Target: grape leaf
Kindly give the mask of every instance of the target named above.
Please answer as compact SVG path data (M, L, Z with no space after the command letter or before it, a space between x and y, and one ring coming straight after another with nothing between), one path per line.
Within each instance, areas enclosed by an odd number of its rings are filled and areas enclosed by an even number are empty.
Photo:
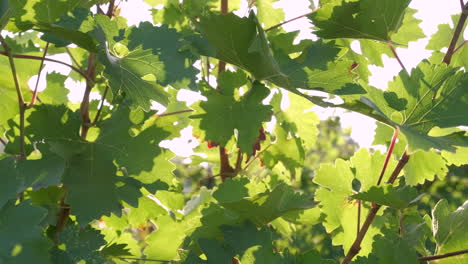
M73 0L69 1L53 0L35 0L31 1L17 1L23 3L25 2L19 12L14 15L14 24L9 24L7 29L14 32L25 31L33 27L34 24L41 23L51 24L55 22L64 14L68 13L68 12L80 7L89 8L97 2L95 0L91 1Z
M418 195L416 189L406 186L399 188L397 188L391 185L386 185L382 186L374 186L365 192L361 192L352 196L354 198L360 200L372 202L374 203L391 207L398 209L402 209L408 207L411 203Z
M48 252L53 243L44 236L40 223L45 218L47 211L41 208L32 206L29 201L22 202L16 205L12 200L0 208L0 238L0 263L27 263L50 264L50 256Z
M262 27L268 28L279 23L284 20L284 15L285 17L284 11L280 8L276 8L272 5L279 1L277 0L257 0L255 1L254 1L257 8L257 15L261 24L264 26Z
M437 244L437 248L435 254L439 255L440 254L448 253L466 249L468 245L468 239L466 235L468 231L468 202L466 202L455 211L451 212L447 200L441 200L435 206L432 213L433 233ZM443 259L437 260L437 263L444 264L462 264L466 263L467 256L465 254Z
M428 152L418 151L412 154L410 159L404 168L405 181L407 185L412 185L423 184L425 180L433 181L436 175L440 180L444 179L448 171L446 164L446 162L441 155L432 150Z
M316 97L308 97L295 89L302 88L324 91L330 93L337 92L342 92L341 88L349 83L355 84L355 76L350 72L350 68L355 62L344 59L335 61L340 49L332 42L326 43L322 41L306 42L302 53L293 60L289 55L290 49L285 50L282 41L276 42L276 46L271 47L255 15L251 12L248 18L240 18L233 14L221 15L212 13L200 18L200 22L196 22L197 28L208 41L212 48L197 47L200 43L191 42L201 55L212 56L237 66L248 71L258 80L267 80L281 87L303 96L314 103L324 106L337 106L332 104L324 102L322 98ZM214 25L224 24L223 29Z
M185 67L186 61L190 61L192 55L186 51L178 51L183 44L180 41L181 36L173 30L166 27L154 27L149 23L141 23L139 28L133 28L129 34L129 49L128 53L122 56L116 56L110 53L110 49L106 43L106 39L114 37L100 26L95 33L102 47L105 47L105 52L99 55L99 59L106 67L104 73L109 82L114 94L119 94L120 91L127 93L134 103L147 111L151 105L150 100L155 100L163 105L167 105L169 96L161 85L170 85L176 88L184 88L193 86L193 82L196 72L192 66ZM157 41L157 39L167 39L175 41L170 45L163 45L163 43L170 43ZM149 30L153 34L147 34ZM182 67L187 70L181 70Z
M282 183L276 186L273 190L258 194L250 198L245 196L245 189L235 182L227 182L226 185L216 191L213 195L222 206L238 213L246 219L260 226L264 225L270 222L288 212L299 211L313 207L312 201L307 196L297 193L289 185ZM238 195L235 196L230 192L234 192Z
M7 123L6 121L12 118L19 113L18 100L15 85L7 56L0 56L0 70L3 74L0 75L0 110L2 114L0 116L0 131L2 130L1 126L5 127ZM32 92L31 94L28 84L29 79L33 76L36 75L39 68L39 61L21 60L16 59L14 62L16 69L20 87L25 101L30 101ZM33 52L19 53L22 55L42 56L38 51Z
M384 235L380 235L376 236L373 246L374 250L370 256L366 258L362 257L358 257L352 264L389 264L396 263L411 264L415 264L420 263L417 256L416 252L410 243L404 239L393 232L387 231Z
M468 124L468 120L464 110L468 107L468 95L464 91L464 84L468 79L468 75L462 72L456 72L456 69L443 65L432 65L424 60L417 68L413 69L410 76L403 71L389 84L389 88L384 92L372 91L368 95L371 100L364 96L361 100L376 111L380 116L385 118L387 123L399 128L408 143L410 154L420 149L426 151L432 148L454 151L456 146L468 146L468 140L463 131L444 136L435 137L428 135L431 129L436 126L443 128L460 126Z
M221 92L214 90L208 91L205 95L208 99L208 101L200 103L200 108L205 112L191 116L191 118L200 119L200 129L205 131L205 140L214 142L224 147L234 134L237 129L237 144L241 151L250 155L253 153L253 146L259 136L262 123L269 121L272 114L271 107L260 103L268 96L269 91L265 86L258 82L253 83L252 88L242 96L240 100L235 100L234 95L234 89L246 83L246 76L241 73L223 72L219 78L219 84L221 88Z
M79 229L77 226L69 225L63 231L58 234L58 240L65 245L65 249L63 250L56 247L52 250L53 258L53 263L57 264L62 263L77 263L82 261L86 261L86 263L97 264L106 262L104 255L99 250L102 245L106 242L98 231L88 227L84 229Z
M353 186L353 180L358 180L361 184L359 191L363 192L367 191L377 183L380 172L385 156L378 151L372 155L365 149L361 149L351 158L351 162L340 159L335 161L335 165L329 164L322 164L320 168L315 175L314 182L321 186L316 192L315 200L320 201L322 211L326 216L325 221L323 224L327 232L332 234L333 244L343 245L344 251L348 251L354 241L356 229L358 213L358 203L348 199L354 193ZM383 221L377 216L365 237L361 245L362 249L359 253L360 256L365 256L371 253L373 237L380 232L380 227ZM396 161L390 160L387 170L383 178L387 180L392 170L396 165ZM367 215L370 209L363 205L361 208L361 215ZM354 166L355 174L350 170Z
M137 178L140 172L150 172L154 170L156 160L162 156L161 151L156 143L168 133L152 125L132 138L128 132L133 124L130 120L130 110L124 107L116 109L111 118L102 121L100 134L94 142L83 141L78 135L80 123L76 114L72 114L65 106L58 106L42 105L37 107L28 119L31 125L27 130L33 134L32 141L39 142L38 147L43 153L53 152L67 161L63 178L63 182L67 187L67 196L66 200L71 206L72 214L76 214L78 222L83 226L93 219L112 212L120 216L122 206L119 201L123 200L136 207L137 199L140 195L141 183L127 177L131 176ZM115 162L123 170L131 174L124 177L116 176L117 170ZM156 182L158 175L153 175L151 179L146 178L146 183ZM135 160L128 158L127 154L132 154ZM51 129L59 126L57 130ZM64 130L62 126L67 126ZM93 204L92 208L89 204Z
M140 23L139 27L133 28L130 32L128 38L129 43L128 46L130 50L141 48L145 50L150 49L154 56L150 57L160 70L156 70L152 73L156 77L156 81L163 86L170 85L177 89L188 88L192 90L196 90L195 77L198 71L192 64L197 58L192 55L188 50L184 49L186 44L183 40L183 36L173 29L170 29L165 26L157 27L148 22ZM159 40L164 39L164 41Z
M455 31L455 27L452 27L448 24L439 24L438 27L438 31L434 34L431 37L426 47L426 49L438 51L445 47L448 47L450 43L448 40L451 39ZM451 16L452 24L456 25L459 19L460 15L456 14ZM463 38L459 38L457 42L456 46L460 45L463 41ZM466 27L466 23L461 30L461 32L464 32Z
M185 237L185 222L179 222L175 221L168 215L164 216L160 216L155 222L159 227L157 231L149 235L146 239L146 242L150 245L146 247L144 252L148 257L148 258L164 260L168 261L177 258L177 252L180 245L183 241Z
M195 23L198 29L214 48L216 58L238 66L250 72L256 79L260 80L268 78L273 78L284 81L284 78L279 71L279 67L270 49L264 32L261 28L255 15L252 11L248 17L241 18L231 13L226 15L223 15L211 13L201 18L200 21ZM222 29L217 25L223 25Z
M60 184L65 164L64 165L64 160L59 157L53 155L49 155L39 160L30 160L18 161L11 157L8 157L0 160L0 174L6 176L0 188L0 206L2 206L10 199L16 198L18 193L19 193L30 187L36 189L52 185L56 185Z
M290 93L288 94L289 106L287 109L282 111L280 106L282 97L280 93L274 95L270 103L273 107L277 121L286 131L295 137L300 136L305 150L309 150L314 145L317 138L318 132L317 126L319 122L319 118L314 112L310 111L311 105L309 101L297 95ZM296 122L297 120L301 120L301 122Z
M251 222L246 222L241 226L222 226L221 228L223 232L226 243L232 251L239 259L241 263L249 264L260 263L274 263L278 261L279 255L273 252L272 239L270 232L264 228L259 230Z
M269 168L274 168L278 162L283 163L284 167L290 171L291 175L295 175L295 169L303 167L305 156L305 151L301 139L295 136L293 137L289 135L287 131L278 124L277 123L275 130L275 135L276 139L268 149L265 149L261 154L261 159L265 166Z
M47 88L39 94L42 103L49 104L67 104L68 100L68 96L69 90L65 88L65 81L68 77L59 73L53 72L47 74L46 78L47 82Z
M43 33L42 40L55 44L56 47L62 47L67 46L72 43L91 52L98 52L97 43L91 36L79 30L83 21L87 20L91 14L88 10L81 8L77 8L70 14L63 14L58 21L52 24L46 23L39 23L35 24L34 29Z
M392 42L398 44L400 48L407 47L408 43L419 39L425 36L421 28L417 25L422 21L415 18L414 15L418 10L407 8L401 26L396 33L391 36ZM388 44L373 40L364 39L360 39L361 48L362 54L366 56L372 64L383 67L382 55L384 54L389 57L393 57L391 50L388 46Z
M318 28L314 33L323 38L339 38L370 39L382 41L391 41L391 35L399 29L410 0L385 0L376 2L372 0L346 1L335 0L328 2L310 16L314 25Z

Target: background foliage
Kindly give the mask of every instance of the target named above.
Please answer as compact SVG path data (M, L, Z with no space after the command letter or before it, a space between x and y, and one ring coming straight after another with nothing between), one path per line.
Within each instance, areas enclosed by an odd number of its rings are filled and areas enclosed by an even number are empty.
M242 18L231 11L240 9L240 1L146 0L153 8L153 20L130 27L120 13L118 2L111 0L39 0L27 1L5 0L0 3L0 27L2 31L0 57L0 137L4 149L0 161L0 263L181 263L185 264L254 263L353 263L357 264L414 263L468 264L468 166L468 116L468 83L466 46L462 36L468 12L468 5L462 4L460 14L453 18L455 26L441 25L427 46L434 54L413 69L406 69L395 49L425 36L407 0L322 0L305 15L314 25L313 32L317 38L294 42L299 32L287 32L282 28L284 11L274 7L275 0L248 1L249 13ZM387 146L387 153L360 148L341 127L338 117L321 121L311 109L313 105L342 108L366 115L378 121L374 144ZM384 91L368 85L369 65L382 65L382 54L395 57L403 68ZM163 143L179 137L189 125L198 143L189 159L177 156ZM87 86L79 104L71 102L65 83L67 78L84 82ZM42 72L44 61L62 64L72 69L69 75ZM182 90L198 91L205 98L188 106L179 96ZM28 86L29 78L46 73L47 86L43 91ZM73 64L49 58L55 54L68 54ZM359 41L363 54L351 49L351 41ZM163 113L152 110L155 102L165 107ZM99 93L100 100L90 100L92 93Z

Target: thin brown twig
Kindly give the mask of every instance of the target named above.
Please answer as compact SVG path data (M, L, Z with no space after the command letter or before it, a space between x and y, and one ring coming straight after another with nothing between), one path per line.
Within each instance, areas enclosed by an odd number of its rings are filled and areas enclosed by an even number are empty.
M79 68L81 69L81 65L80 65L72 54L69 48L67 47L65 47L66 51L70 57L72 61L72 64L74 64Z
M0 138L0 143L2 143L5 147L7 144L7 143L4 139Z
M422 262L425 261L429 261L441 259L450 257L464 254L468 254L468 249L464 249L466 250L462 250L448 253L437 255L430 256L424 257L420 257L418 260Z
M96 53L91 53L88 60L88 65L86 73L89 79L94 80L91 82L86 82L86 87L80 106L80 112L82 120L81 133L81 137L86 140L87 134L87 133L92 124L89 115L89 100L91 91L94 85L95 67L95 65Z
M250 160L247 164L242 170L245 171L255 160L259 158L260 154L261 154L274 144L271 143L268 145L262 150L255 155L253 159Z
M8 56L11 71L13 79L14 79L15 87L17 94L19 110L20 126L20 142L19 159L26 159L25 146L25 115L26 105L22 93L17 73L12 52L11 54L11 49L3 37L0 34L0 40L2 47L3 45L5 55Z
M465 4L464 4L463 0L460 0L460 3L461 11L465 10L464 9Z
M448 64L446 65L450 64L451 60L456 48L456 45L461 34L463 30L465 23L467 19L467 15L465 11L467 11L468 9L468 3L464 5L463 5L461 14L455 30L452 38L447 51L446 54L443 59L443 63Z
M109 87L107 84L106 86L101 99L100 105L93 121L92 124L95 125L99 119L100 116L103 108L104 106L104 102L108 92L109 88Z
M44 58L37 56L28 55L16 54L12 54L10 55L14 58L25 59L39 60L43 60L58 63L68 67L80 74L82 76L89 81L90 81L86 75L83 71L67 63L57 60L48 58ZM0 55L8 56L8 53L4 51L0 51Z
M270 31L271 30L279 27L283 25L294 21L302 18L312 14L318 10L318 8L313 10L312 11L307 13L291 19L285 21L270 27L264 30L266 32Z
M466 44L468 43L467 39L466 41L465 39L459 46L454 49L453 54L454 54L459 50Z
M404 71L408 73L407 69L406 68L398 55L395 48L391 42L389 41L388 40L387 44L392 52L394 56L397 60L400 65Z
M409 161L410 155L409 155L406 150L401 157L397 165L392 174L387 182L389 184L393 184L399 175L399 174L408 161Z
M19 82L16 69L13 58L15 57L15 55L11 53L11 49L4 38L0 35L0 41L4 49L4 51L0 53L0 54L4 55L8 57L14 81L17 94L18 100L20 107L24 105L25 104Z
M41 62L39 68L36 82L35 87L33 91L33 95L31 99L30 103L28 106L28 108L32 107L35 104L37 97L38 88L41 75L44 64L44 59L47 53L49 46L49 42L47 42L45 47Z

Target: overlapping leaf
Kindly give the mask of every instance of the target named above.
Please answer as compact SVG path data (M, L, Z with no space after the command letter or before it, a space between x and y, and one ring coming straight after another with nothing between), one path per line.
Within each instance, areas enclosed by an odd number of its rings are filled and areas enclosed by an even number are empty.
M10 202L0 208L0 263L27 263L50 264L50 256L48 252L52 245L52 242L44 236L40 223L45 217L48 212L44 209L32 206L28 201L16 205L12 202Z
M353 198L378 204L392 207L398 209L402 209L408 207L413 200L417 198L417 190L407 186L399 188L396 188L391 185L385 185L383 186L372 186L369 190L365 192L361 192L357 194L353 195Z
M72 214L76 214L78 220L81 225L99 217L110 213L120 214L121 200L125 201L135 207L142 183L137 180L141 173L153 172L157 166L155 162L165 155L157 145L168 133L154 126L148 128L133 137L129 135L129 130L133 124L130 119L130 111L123 107L115 112L112 117L102 123L100 134L95 142L84 141L78 136L80 122L76 115L72 113L63 106L39 106L31 115L29 119L32 126L27 130L33 133L32 140L38 142L38 146L43 154L55 153L65 159L67 164L63 176L63 182L67 187L67 202L72 206ZM144 176L143 183L154 183L157 179L157 173L150 176ZM116 164L126 173L125 177L118 177ZM162 159L160 164L166 164L168 160ZM49 129L52 127L57 127L56 131ZM142 149L148 149L143 154ZM127 156L132 154L132 160ZM61 128L66 125L66 130ZM93 204L92 208L88 204Z
M30 160L18 161L11 157L8 157L0 160L0 173L4 178L2 185L0 187L0 206L3 206L8 200L16 198L19 193L30 187L34 187L36 189L53 185L58 185L60 184L65 165L64 160L52 154L46 156L39 160Z
M353 187L353 180L358 180L360 184L360 191L366 192L377 183L381 169L385 156L377 152L372 155L365 149L361 149L351 158L351 162L338 159L334 165L330 164L323 164L317 172L314 181L321 186L316 192L316 200L320 201L322 211L326 216L324 226L330 234L333 230L333 240L334 244L343 245L344 251L349 249L355 238L358 213L358 202L349 199L354 192ZM378 216L374 221L361 245L362 248L359 254L364 256L371 253L373 237L380 232L381 221ZM384 180L388 178L392 169L397 163L392 159L384 176ZM361 215L367 215L370 209L364 204L361 209ZM355 169L355 174L352 172L351 167Z
M314 24L319 29L314 33L323 38L352 38L356 39L360 38L377 40L382 41L390 41L391 34L397 32L404 17L405 11L411 0L384 0L380 1L366 0L355 1L333 0L323 5L318 11L310 16Z
M468 202L466 202L456 210L452 212L446 200L442 200L437 203L432 213L433 221L433 232L437 245L436 254L441 254L453 252L466 249L468 245L468 238L466 234L468 231ZM438 260L437 263L444 264L462 264L466 263L467 258L466 254Z
M53 256L53 264L68 263L75 263L83 261L95 264L106 262L104 256L99 250L101 246L105 244L103 237L98 231L88 227L81 230L76 226L70 225L58 234L58 239L65 247L61 249L57 247L52 250Z
M468 146L468 140L463 131L454 133L444 136L434 137L429 135L430 130L436 126L444 128L468 125L468 118L465 113L468 106L468 96L464 88L468 80L468 75L445 65L432 65L424 60L417 68L412 71L410 76L403 71L389 84L389 88L384 92L373 90L368 95L372 101L366 98L360 99L371 107L391 125L398 127L407 140L410 153L419 149L427 151L432 148L453 151L456 146Z
M141 23L138 28L133 28L129 34L128 53L118 56L111 53L111 48L106 40L114 38L113 34L120 34L114 28L112 32L107 29L100 28L97 32L97 37L105 51L99 57L102 63L106 66L104 74L109 81L110 86L115 94L122 92L126 93L133 102L147 111L151 105L151 100L154 100L164 105L168 104L168 95L163 86L170 85L175 88L194 88L194 82L196 71L192 64L192 55L187 51L180 51L184 44L181 40L181 36L176 31L165 26L159 27L154 27L149 22ZM158 41L165 38L166 42Z
M205 131L205 140L214 142L224 147L234 134L237 129L237 144L241 151L250 155L253 153L253 146L259 135L262 123L270 120L272 114L271 107L262 104L262 100L268 96L269 91L265 86L257 82L252 83L252 88L237 101L234 97L234 90L247 83L246 75L240 71L236 73L225 72L220 75L219 80L220 91L211 89L206 93L208 101L200 103L200 108L206 113L201 113L191 116L195 119L200 119L200 129Z
M313 205L312 201L307 197L294 191L291 187L283 183L276 186L273 190L262 193L249 198L245 184L236 180L229 180L224 183L213 195L222 206L240 214L242 218L247 219L260 226L264 225L281 216L286 213L296 211L301 211L312 207Z

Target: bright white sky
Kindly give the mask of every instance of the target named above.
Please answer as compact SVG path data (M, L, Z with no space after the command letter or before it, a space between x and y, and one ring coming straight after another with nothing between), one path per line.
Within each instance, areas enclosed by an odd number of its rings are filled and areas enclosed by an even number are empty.
M460 0L413 0L410 7L418 10L415 16L423 21L420 25L427 37L416 42L410 42L408 49L397 48L398 53L406 67L409 69L417 65L421 60L430 56L430 51L425 50L429 37L437 31L437 25L443 23L452 24L450 16L460 12ZM361 147L370 147L374 136L375 123L372 119L356 113L347 113L340 109L325 109L318 107L312 108L322 120L330 116L337 115L341 117L343 127L352 127L352 138L358 142ZM152 21L150 6L141 0L130 0L118 4L121 8L121 15L127 18L129 25L137 25L141 21ZM384 55L384 68L371 66L370 84L382 89L386 88L387 82L393 78L401 69L397 61ZM195 140L188 141L191 137L191 128L183 130L183 137L170 142L165 142L162 146L170 147L175 153L182 156L189 156L192 152L192 148L196 145ZM293 18L308 12L309 0L281 0L274 5L284 9L286 13L286 20ZM312 36L309 22L307 18L303 18L290 23L283 26L287 31L302 30L298 38L308 38ZM83 83L76 83L69 78L66 83L67 87L71 88L70 99L77 102L82 96L85 87ZM46 62L46 72L57 71L68 76L70 69L59 67L55 64ZM196 97L193 92L179 94L180 99L187 100ZM67 55L55 55L50 57L71 63ZM247 4L243 3L242 10L235 12L239 15L247 15ZM41 81L40 87L45 87L45 74L42 74ZM34 85L36 78L32 78L29 83ZM99 99L100 95L94 94L94 99Z

